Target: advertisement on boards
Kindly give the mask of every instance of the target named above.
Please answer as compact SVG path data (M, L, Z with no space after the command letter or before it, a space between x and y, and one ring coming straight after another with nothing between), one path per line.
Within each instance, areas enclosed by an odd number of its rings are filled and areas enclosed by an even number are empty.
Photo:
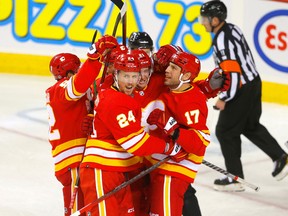
M112 34L115 23L119 10L110 0L15 0L0 0L0 54L1 58L0 72L29 73L43 75L48 75L47 66L51 57L59 52L73 52L85 60L87 51L91 43L95 30L97 30L97 39L105 34ZM154 51L158 50L161 45L172 44L180 46L186 51L198 56L202 63L201 71L208 72L214 67L211 45L213 38L213 34L207 33L205 29L199 22L200 6L207 1L195 0L127 0L127 38L134 31L146 31L154 41ZM227 7L228 11L227 21L237 25L241 28L253 53L257 67L264 81L288 85L288 30L287 26L288 18L288 1L282 0L247 0L235 1L223 0ZM120 22L116 34L119 43L123 43L122 32L122 23ZM15 64L14 58L23 59L20 64ZM33 71L37 67L37 72Z
M287 26L288 18L288 1L279 0L269 1L253 1L245 0L245 9L243 15L244 21L243 19L244 26L243 30L251 48L255 58L256 65L260 73L265 80L270 81L279 82L284 84L288 84L288 30Z

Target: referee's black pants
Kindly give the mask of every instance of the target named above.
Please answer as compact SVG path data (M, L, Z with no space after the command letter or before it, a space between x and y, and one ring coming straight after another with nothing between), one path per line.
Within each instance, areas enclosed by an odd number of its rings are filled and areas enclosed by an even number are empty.
M242 86L242 87L234 99L226 103L224 110L220 112L216 128L216 135L219 141L224 158L227 171L240 177L244 178L243 168L241 162L241 140L240 135L242 134L269 156L274 161L280 158L285 152L264 126L259 122L262 111L261 95L262 87L261 79L257 76L253 81Z

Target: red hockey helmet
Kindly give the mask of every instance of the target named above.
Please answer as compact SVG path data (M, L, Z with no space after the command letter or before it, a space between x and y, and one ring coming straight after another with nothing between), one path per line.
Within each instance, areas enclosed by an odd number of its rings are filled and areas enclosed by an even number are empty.
M75 73L77 73L81 63L79 58L75 55L70 53L61 53L56 55L51 59L50 64L50 71L54 76L56 80L59 80L67 76L67 74L69 71Z
M183 73L184 74L190 72L191 74L190 81L193 81L198 75L200 71L201 65L200 61L197 57L192 54L185 52L178 52L174 54L173 54L170 60L173 63L177 65L182 68L181 73Z
M140 67L143 68L150 68L151 66L151 59L146 52L142 49L134 49L136 50L131 50L131 53L136 54L134 55L138 56L138 59L140 63Z
M107 56L107 62L110 63L114 63L116 58L121 54L123 53L127 53L128 52L128 48L127 47L123 45L119 45L119 46L112 50Z
M140 64L139 59L138 61L138 56L130 52L126 53L123 53L118 56L115 60L114 64L114 68L117 70L121 70L127 72L140 72L141 67Z

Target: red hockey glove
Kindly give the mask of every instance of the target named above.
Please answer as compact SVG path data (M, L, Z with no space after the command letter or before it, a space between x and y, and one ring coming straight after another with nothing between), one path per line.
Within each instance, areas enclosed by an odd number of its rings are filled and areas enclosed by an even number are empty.
M181 146L176 143L175 142L179 135L179 126L177 122L173 117L169 117L168 121L165 121L164 111L163 111L159 109L154 109L150 114L147 119L147 123L151 125L157 125L158 128L163 129L164 133L164 139L167 141L166 146L164 153L165 154L170 156L174 161L179 162L186 158L188 154Z
M170 59L172 56L174 54L180 51L183 51L181 47L168 44L168 45L161 46L157 53L153 55L153 57L154 61L158 63L161 67L162 68L164 69L163 73L165 73L165 69L168 67L170 60Z
M164 122L163 124L164 118L164 111L163 111L159 109L154 109L149 115L147 119L147 123L151 125L155 124L155 125L159 124L159 126L162 130L164 127ZM161 121L163 122L160 122Z
M222 70L218 68L216 68L210 72L208 76L205 80L201 80L194 82L201 90L205 95L208 99L216 97L219 92L221 89L224 83L224 77L222 74Z
M87 114L87 116L85 116L82 122L81 127L82 133L86 135L91 135L93 132L93 123L94 115L92 114Z
M88 58L92 59L93 60L98 60L102 62L105 56L110 50L119 46L117 41L115 37L107 35L105 35L102 37L95 43L90 47L87 54Z
M179 134L179 130L177 130L179 127L176 120L172 117L169 117L168 121L166 121L164 111L163 111L159 109L154 109L150 114L147 119L147 123L151 125L156 125L158 128L163 130L164 132L165 133L163 135L166 141L167 136L171 136L175 141L177 139Z
M188 153L178 144L171 140L171 142L167 143L166 142L166 147L164 153L165 154L170 156L172 160L176 161L174 162L179 162L185 159L188 155Z

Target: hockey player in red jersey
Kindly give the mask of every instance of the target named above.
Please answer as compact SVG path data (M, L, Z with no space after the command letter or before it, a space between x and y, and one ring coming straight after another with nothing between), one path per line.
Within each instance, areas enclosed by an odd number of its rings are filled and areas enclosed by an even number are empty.
M169 64L170 59L173 54L183 50L179 46L171 45L166 45L159 48L157 53L153 53L154 64L154 68L151 68L149 76L141 77L141 80L147 85L137 85L135 92L134 98L141 104L142 110L142 124L147 132L156 130L155 129L155 125L150 125L146 122L149 115L153 110L155 101L159 96L162 92L166 92L170 89L164 85L165 71ZM201 213L197 198L195 195L196 191L190 184L184 197L183 216L190 216L192 211L194 216L201 216ZM148 202L143 202L143 196L141 201L138 203L142 203L141 207L145 210L144 204L148 205ZM142 187L145 191L146 184L143 184ZM150 199L149 195L146 199L146 201ZM141 182L136 182L136 184L141 184ZM141 209L140 211L145 215L145 211L144 213ZM143 177L147 179L149 176ZM148 43L142 43L146 44L146 48ZM154 131L154 136L156 132ZM203 83L206 81L202 81Z
M149 68L149 73L141 73L141 78L135 89L134 98L140 103L142 110L142 124L147 132L155 130L155 125L151 125L147 124L147 118L152 111L154 106L155 99L157 99L162 92L168 91L168 87L164 85L165 71L169 64L171 56L179 51L183 51L181 47L168 44L160 47L157 53L152 54L153 48L153 42L150 36L145 32L133 32L129 38L128 43L130 49L135 50L139 49L143 50L151 56L152 56L153 68ZM215 97L221 88L223 89L223 79L217 68L216 70L211 71L209 75L205 80L201 80L194 82L205 94L207 98ZM192 214L196 216L201 216L201 213L197 198L195 195L196 191L190 184L184 196L183 216L189 216ZM140 201L142 209L147 209L142 205L148 202L143 201L144 194L143 193L142 201ZM140 181L135 183L139 188ZM146 183L141 187L145 190ZM141 210L139 211L141 212L146 213ZM139 195L139 190L137 192ZM149 177L147 176L143 178Z
M46 90L46 105L48 113L49 127L49 141L52 147L52 155L54 159L55 167L55 176L63 186L64 209L65 215L69 215L82 207L84 202L81 187L78 190L77 197L76 195L74 205L71 210L69 207L75 182L79 174L79 165L82 160L87 138L87 128L83 128L85 119L92 109L90 101L92 98L90 88L91 85L99 73L102 66L101 61L109 49L118 46L117 42L115 38L110 36L105 36L100 39L92 46L91 52L92 57L84 62L80 68L80 61L78 57L70 53L61 53L53 57L50 62L50 70L57 82Z
M161 166L151 174L151 210L150 214L162 216L167 215L182 216L183 197L190 183L193 183L204 156L206 148L210 142L210 133L206 125L208 110L206 103L206 97L203 93L192 81L198 76L200 69L200 60L193 55L185 52L178 52L171 57L169 65L165 72L165 85L170 88L170 92L162 94L154 105L156 109L150 114L147 120L149 124L158 126L162 130L172 115L174 122L177 121L180 127L173 131L173 139L184 148L186 152L189 152L188 156L184 155L178 163L171 160ZM165 157L161 154L153 154L149 160L153 164ZM171 131L169 129L166 134L169 135Z
M97 105L95 109L94 126L95 131L87 141L83 160L80 168L81 185L84 195L85 204L89 204L125 181L126 177L125 173L132 171L138 168L140 164L140 159L138 156L150 155L153 153L163 153L167 155L171 155L175 160L179 154L183 154L183 150L173 142L167 142L162 139L153 137L146 133L141 125L141 109L137 102L133 98L133 91L140 77L140 64L136 55L132 53L126 53L118 56L114 63L115 72L114 73L114 83L110 88L102 89L98 92ZM91 210L88 214L93 216L102 214L111 215L135 215L130 187L126 187L108 199L101 202Z
M70 203L74 186L78 175L78 168L81 161L84 150L87 137L87 134L83 133L81 129L82 120L85 119L86 115L93 109L90 105L91 95L90 91L84 91L79 94L75 94L75 87L72 76L77 73L80 66L80 60L76 55L69 53L60 53L53 57L50 62L50 70L57 82L46 90L46 105L48 113L49 127L48 139L52 146L52 155L54 159L55 167L55 174L57 179L63 186L64 210L66 216L74 212L79 208L83 207L84 202L82 192L80 187L72 209L69 208Z

